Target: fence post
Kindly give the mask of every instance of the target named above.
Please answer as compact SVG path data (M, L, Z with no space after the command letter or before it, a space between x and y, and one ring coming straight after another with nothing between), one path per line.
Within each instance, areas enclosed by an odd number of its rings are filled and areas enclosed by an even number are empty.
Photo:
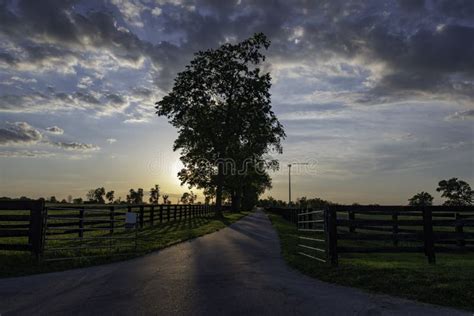
M170 222L170 211L171 205L168 205L167 210L167 222Z
M143 228L144 224L144 206L140 206L139 209L139 214L140 228Z
M110 214L109 212L110 218L110 234L113 234L114 232L114 225L115 221L114 223L115 217L114 206L111 206L110 209Z
M355 212L350 210L348 212L348 218L350 223L350 227L349 228L350 233L354 233L355 231L355 227L354 223L355 217Z
M399 229L398 224L398 211L396 210L394 210L392 214L392 219L393 223L392 227L393 239L393 244L394 246L398 246L398 233Z
M177 217L177 205L175 205L173 215L174 215L173 218L174 216L174 221L176 221Z
M455 227L455 231L457 234L458 235L457 240L457 246L461 247L465 246L465 242L463 234L463 225L462 218L461 214L457 213L455 215L455 222L456 220Z
M154 205L152 205L150 209L150 225L153 226L154 224Z
M432 213L431 208L427 207L423 207L423 222L424 240L425 254L428 258L428 262L433 265L435 262L434 239L433 232Z
M79 232L78 236L81 238L83 238L84 221L84 217L85 209L83 208L82 207L79 211Z
M44 240L45 236L44 225L46 219L45 217L46 215L44 209L44 201L33 201L30 210L30 218L29 239L29 243L31 243L32 251L38 261L43 253Z
M326 218L327 228L326 235L328 251L328 260L332 267L338 267L337 239L337 214L335 209L329 206L325 212Z
M163 221L163 205L160 205L159 208L159 222L162 223Z

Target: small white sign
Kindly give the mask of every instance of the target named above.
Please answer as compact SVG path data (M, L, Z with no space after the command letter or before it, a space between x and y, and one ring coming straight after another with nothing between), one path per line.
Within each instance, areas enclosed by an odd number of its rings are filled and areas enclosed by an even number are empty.
M136 226L137 220L137 214L132 212L127 212L125 215L125 228L133 228Z

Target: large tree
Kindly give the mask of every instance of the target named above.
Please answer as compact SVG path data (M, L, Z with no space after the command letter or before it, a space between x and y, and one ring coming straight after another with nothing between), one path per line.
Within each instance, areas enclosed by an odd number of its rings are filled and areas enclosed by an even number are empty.
M260 51L269 47L270 42L263 33L259 33L237 44L226 43L219 48L198 52L185 70L177 75L172 91L156 104L157 114L168 118L171 124L177 128L179 133L174 145L174 150L180 150L185 170L179 174L184 183L206 189L215 186L216 204L216 215L221 216L223 191L227 176L241 167L241 163L254 156L260 158L270 150L282 151L280 141L285 135L281 125L271 109L269 90L271 86L270 73L261 71L260 66L266 58ZM230 160L235 166L229 169L224 167Z
M408 200L410 206L431 206L433 201L433 197L428 193L423 191L421 192L416 194L411 198Z
M466 181L459 180L456 178L452 178L448 180L443 180L438 183L437 191L442 193L441 197L443 197L447 199L444 204L450 206L456 206L471 205L474 196L474 192Z
M104 196L106 193L106 192L104 187L96 188L96 189L89 190L86 196L90 203L94 203L103 204L105 203Z

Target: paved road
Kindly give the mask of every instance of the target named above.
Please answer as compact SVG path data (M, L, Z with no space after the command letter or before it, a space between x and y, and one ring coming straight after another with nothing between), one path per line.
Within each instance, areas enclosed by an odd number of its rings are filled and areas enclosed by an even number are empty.
M158 315L362 315L432 315L436 314L451 315L462 315L459 311L431 306L385 296L371 295L355 289L328 284L305 276L287 267L281 257L278 238L265 214L257 211L229 227L218 232L136 259L108 265L40 275L0 280L0 315L37 315L41 314L62 315Z

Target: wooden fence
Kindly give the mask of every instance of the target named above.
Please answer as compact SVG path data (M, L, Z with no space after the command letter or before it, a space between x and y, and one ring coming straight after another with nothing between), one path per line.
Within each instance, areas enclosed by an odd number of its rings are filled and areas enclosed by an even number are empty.
M126 212L136 213L138 219L137 228L200 217L214 215L214 207L209 205L124 205L57 205L45 207L44 201L0 201L0 250L9 251L30 251L40 258L44 250L45 241L58 240L57 237L70 237L62 240L79 238L82 240L88 232L96 238L106 235L123 232L125 225L125 216Z
M44 237L44 230L45 210L43 201L0 201L0 250L15 251L30 251L38 258L42 253Z
M209 205L186 205L182 204L176 205L166 205L117 205L101 205L97 206L77 205L73 206L65 205L51 207L47 207L48 221L48 227L57 227L64 228L62 233L69 234L75 232L80 234L86 231L101 228L106 229L109 233L113 233L118 228L123 228L125 224L125 212L135 212L138 216L138 228L184 219L204 216L208 216L214 213L213 207ZM62 220L58 223L52 223L52 220ZM71 222L66 220L71 218L75 220ZM108 224L107 227L96 225ZM96 213L90 213L93 209Z
M421 252L426 255L429 263L436 263L436 253L451 252L462 252L474 251L474 206L447 207L443 206L418 207L402 206L356 206L334 205L325 208L327 220L325 230L329 261L336 266L339 253L411 253ZM305 210L284 208L270 208L268 210L283 217L293 223L298 224L298 214L309 211Z

